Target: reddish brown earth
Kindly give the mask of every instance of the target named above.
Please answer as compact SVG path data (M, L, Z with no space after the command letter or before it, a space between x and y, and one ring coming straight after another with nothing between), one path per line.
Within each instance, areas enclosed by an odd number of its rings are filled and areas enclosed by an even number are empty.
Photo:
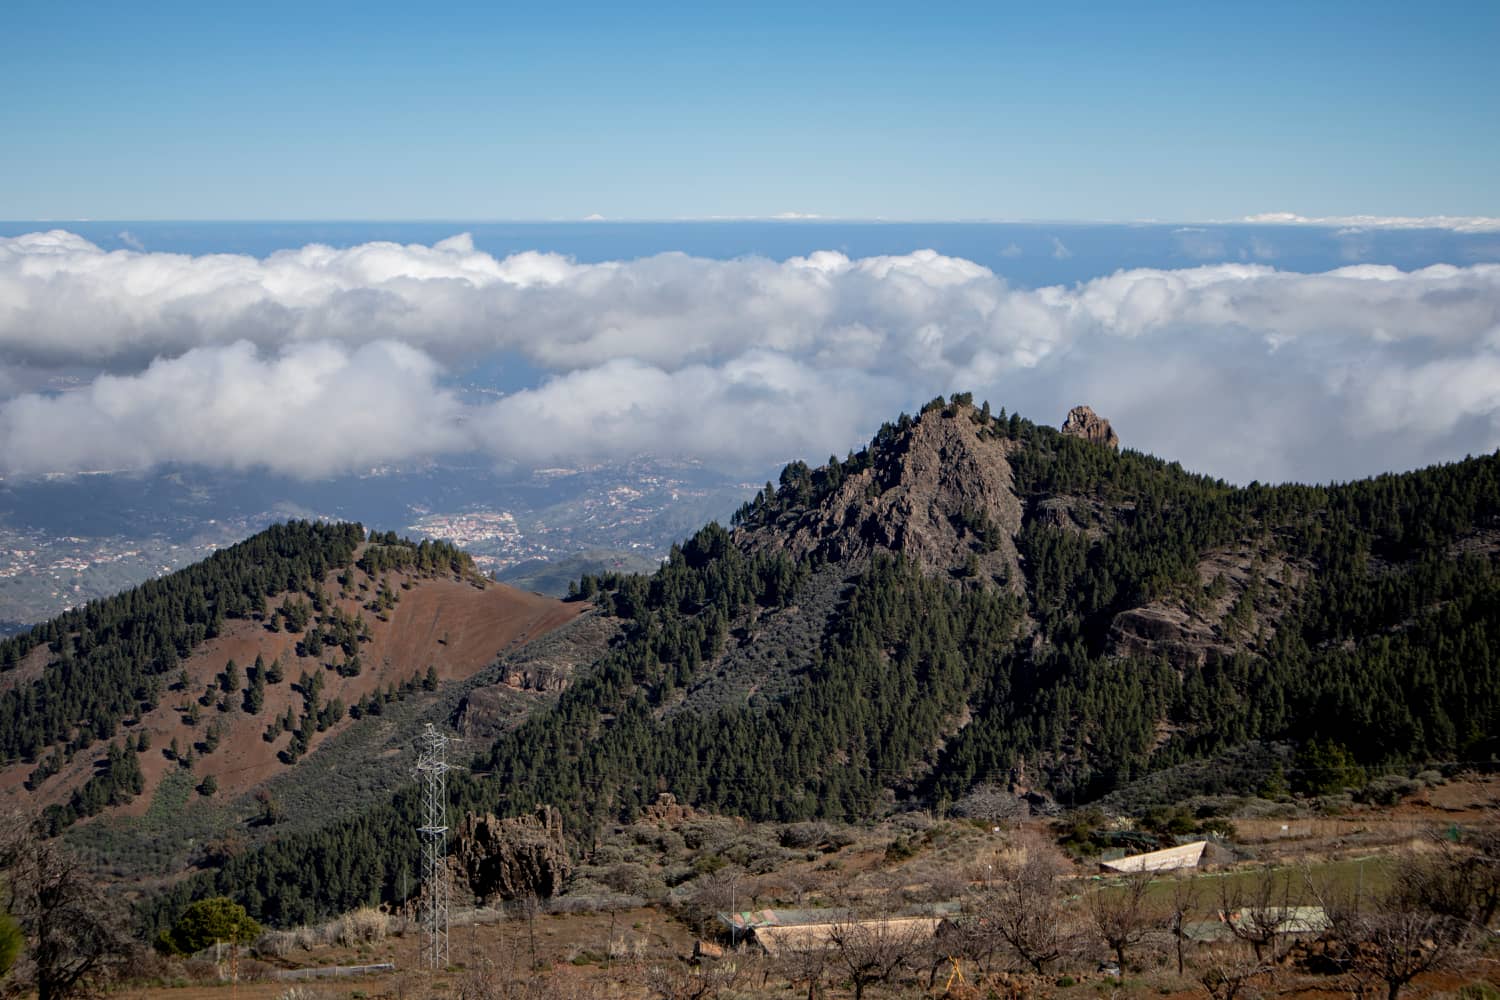
M345 679L323 665L343 660L342 650L326 646L321 658L297 657L296 645L303 635L269 631L262 621L231 620L222 635L204 643L182 664L190 680L186 691L166 690L157 707L124 733L150 732L151 749L139 757L147 788L117 814L143 814L162 775L179 766L162 752L175 737L183 752L201 739L216 718L226 727L217 751L197 756L193 769L196 777L215 776L221 797L232 797L251 790L287 767L276 756L291 740L285 732L269 743L261 738L269 723L289 707L300 717L304 699L291 687L303 672L322 672L324 703L338 697L347 707L378 689L425 675L430 665L442 681L466 679L488 666L501 654L544 635L578 616L588 605L560 601L493 582L449 576L421 578L391 571L385 578L399 599L384 622L362 604L375 594L376 583L356 569L357 580L369 587L341 599L335 573L325 581L324 588L343 613L362 616L369 627L371 641L360 644L361 675ZM73 790L86 781L108 744L101 743L76 758L32 793L23 785L34 764L18 763L0 772L0 803L37 809L67 801ZM232 659L239 666L242 688L229 695L229 711L203 706L196 727L185 722L185 712ZM266 687L262 711L252 716L240 707L246 672L259 654L267 664L280 656L285 680ZM352 722L347 718L312 738L310 753ZM283 598L268 602L273 611ZM176 672L165 679L175 685Z

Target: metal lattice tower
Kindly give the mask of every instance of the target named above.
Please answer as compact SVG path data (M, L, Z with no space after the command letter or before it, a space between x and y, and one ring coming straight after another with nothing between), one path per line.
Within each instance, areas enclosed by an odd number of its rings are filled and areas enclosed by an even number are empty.
M449 912L450 888L447 861L446 773L451 769L446 760L447 745L458 740L437 731L429 722L419 739L420 753L416 771L423 785L423 824L418 830L422 840L423 886L423 906L422 921L425 937L422 953L422 964L434 969L445 969L449 960Z

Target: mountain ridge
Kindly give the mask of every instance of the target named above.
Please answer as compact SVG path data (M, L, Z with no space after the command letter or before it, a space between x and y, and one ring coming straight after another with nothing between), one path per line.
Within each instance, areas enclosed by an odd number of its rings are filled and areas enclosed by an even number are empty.
M1090 802L1145 775L1270 739L1298 748L1294 781L1312 783L1327 760L1373 765L1493 756L1500 721L1500 605L1500 454L1341 486L1234 487L1148 455L1061 433L955 395L882 427L867 448L817 469L795 462L735 516L732 531L712 523L685 540L653 575L585 574L577 592L618 626L610 643L559 692L477 754L474 774L449 779L452 808L504 816L555 807L580 855L601 825L635 818L665 791L689 807L765 820L863 819L914 806L945 811L982 788L1023 801ZM403 791L389 802L222 861L146 905L143 919L157 927L193 896L228 892L271 923L289 923L397 897L414 853L415 796ZM1236 776L1247 792L1270 774Z

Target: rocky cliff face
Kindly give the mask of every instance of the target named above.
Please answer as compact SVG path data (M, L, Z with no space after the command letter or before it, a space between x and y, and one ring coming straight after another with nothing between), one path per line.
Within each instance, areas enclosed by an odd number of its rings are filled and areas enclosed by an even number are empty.
M782 549L797 557L817 551L830 562L859 563L877 551L903 554L930 571L949 572L1013 583L1021 578L1014 537L1021 527L1023 511L1007 456L1014 444L984 432L971 407L925 413L878 457L877 464L845 479L835 492L813 508L784 513L776 524L741 533L740 541L748 550Z
M594 661L607 647L619 628L618 621L587 610L568 624L545 637L502 655L463 698L451 718L451 723L464 738L482 742L491 740L518 723L538 702L555 698L569 686L576 670Z
M1066 435L1077 437L1113 448L1119 448L1120 439L1108 420L1101 417L1086 405L1079 405L1070 410L1061 428L1061 432Z
M737 532L736 539L748 551L782 550L797 558L815 552L829 564L853 570L877 551L903 555L931 572L973 585L1000 584L1025 597L1035 588L1034 571L1019 554L1017 540L1026 525L1084 535L1091 548L1131 524L1136 512L1131 498L1018 490L1012 464L1029 444L1002 432L987 415L968 405L951 404L903 421L874 454L870 466L848 476L832 491L805 506L782 506L777 513ZM1299 589L1304 571L1271 558L1264 545L1243 543L1228 550L1205 552L1198 570L1200 591L1186 585L1139 606L1117 610L1103 640L1110 655L1162 659L1181 670L1199 668L1270 636ZM1120 439L1108 421L1085 405L1070 410L1060 433L1116 450Z
M559 892L571 869L560 812L543 804L533 815L499 819L491 814L469 814L458 829L454 864L476 898L481 901L518 899L533 896L542 900Z

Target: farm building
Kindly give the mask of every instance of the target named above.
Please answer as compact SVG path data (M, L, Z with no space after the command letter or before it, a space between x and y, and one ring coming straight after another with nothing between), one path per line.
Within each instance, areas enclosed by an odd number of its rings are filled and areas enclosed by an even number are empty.
M853 918L850 910L827 908L801 910L768 908L758 910L718 913L718 920L728 929L732 943L742 940L753 930L768 927L787 927L840 922Z
M1275 925L1275 935L1314 936L1323 933L1331 925L1323 908L1316 906L1287 906L1268 910L1257 922L1263 925ZM1234 936L1233 928L1242 924L1246 919L1248 910L1239 910L1220 915L1219 919L1187 922L1183 926L1183 934L1187 939L1202 943L1231 940Z
M1108 861L1101 861L1099 865L1101 872L1115 874L1145 872L1161 872L1199 867L1204 861L1209 842L1201 840L1178 846L1124 857Z
M859 918L850 910L829 908L804 910L768 909L719 914L717 919L728 928L732 945L750 944L773 956L828 947L837 928L858 928L871 934L907 935L925 940L933 937L944 920L943 913L956 912L957 905L949 903L923 907L924 914Z
M759 927L751 931L747 940L773 958L781 955L829 948L833 943L835 934L839 932L868 934L872 940L881 938L926 941L934 937L943 920L936 917L892 917L827 923Z

